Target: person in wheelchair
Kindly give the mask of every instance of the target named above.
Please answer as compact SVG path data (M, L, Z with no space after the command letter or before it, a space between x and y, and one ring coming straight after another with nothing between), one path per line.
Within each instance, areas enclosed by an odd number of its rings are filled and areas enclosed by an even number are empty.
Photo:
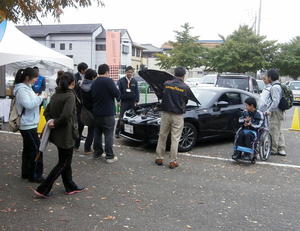
M258 110L257 109L257 103L255 98L250 97L245 100L245 102L246 110L243 111L241 117L239 118L239 122L242 126L240 130L239 128L235 145L235 150L233 155L232 158L236 160L237 159L241 158L241 153L245 153L243 159L250 160L252 160L253 156L252 154L256 155L254 151L254 145L253 145L258 136L258 130L263 126L264 122L264 116L262 112Z

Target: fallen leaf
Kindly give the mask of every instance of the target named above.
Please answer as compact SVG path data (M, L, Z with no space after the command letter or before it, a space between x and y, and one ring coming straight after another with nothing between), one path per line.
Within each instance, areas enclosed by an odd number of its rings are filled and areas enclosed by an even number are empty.
M103 219L105 220L113 220L117 218L114 216L108 216Z

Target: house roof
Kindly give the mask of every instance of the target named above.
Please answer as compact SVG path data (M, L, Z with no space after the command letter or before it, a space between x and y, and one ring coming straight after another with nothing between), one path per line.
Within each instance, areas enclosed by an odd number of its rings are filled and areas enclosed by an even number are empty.
M99 24L58 24L56 25L35 25L21 26L17 26L18 29L30 37L45 37L50 34L90 34L92 33L100 27L103 25Z
M140 44L146 49L142 52L147 53L159 53L163 52L163 50L159 48L154 46L155 45L149 44Z
M145 49L141 44L133 42L133 46L138 48Z

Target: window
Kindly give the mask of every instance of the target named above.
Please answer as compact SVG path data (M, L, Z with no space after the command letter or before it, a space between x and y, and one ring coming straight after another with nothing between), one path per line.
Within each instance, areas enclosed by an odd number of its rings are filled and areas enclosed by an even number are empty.
M132 56L135 56L135 50L136 50L133 46L132 48Z
M141 51L142 50L138 49L136 51L136 57L141 57Z
M69 50L72 50L72 43L69 43Z
M73 58L73 55L65 55L68 57Z
M239 93L227 92L229 93L225 93L219 98L218 102L223 101L225 101L229 103L229 105L237 105L242 104L241 99L241 97Z
M51 43L51 48L55 48L55 43Z
M105 51L106 49L106 45L104 44L96 44L96 48L95 46L96 51Z
M125 45L122 45L122 53L125 54L129 54L129 46Z
M65 45L66 44L62 43L60 45L60 50L65 50Z

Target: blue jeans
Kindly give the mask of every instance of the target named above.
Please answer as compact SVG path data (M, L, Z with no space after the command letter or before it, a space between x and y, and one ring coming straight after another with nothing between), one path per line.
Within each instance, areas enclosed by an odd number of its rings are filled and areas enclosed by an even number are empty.
M32 129L26 130L20 130L23 140L22 162L21 172L22 178L31 180L35 180L41 177L42 177L43 171L43 155L41 152L39 158L36 160L39 150L40 142L36 128Z

